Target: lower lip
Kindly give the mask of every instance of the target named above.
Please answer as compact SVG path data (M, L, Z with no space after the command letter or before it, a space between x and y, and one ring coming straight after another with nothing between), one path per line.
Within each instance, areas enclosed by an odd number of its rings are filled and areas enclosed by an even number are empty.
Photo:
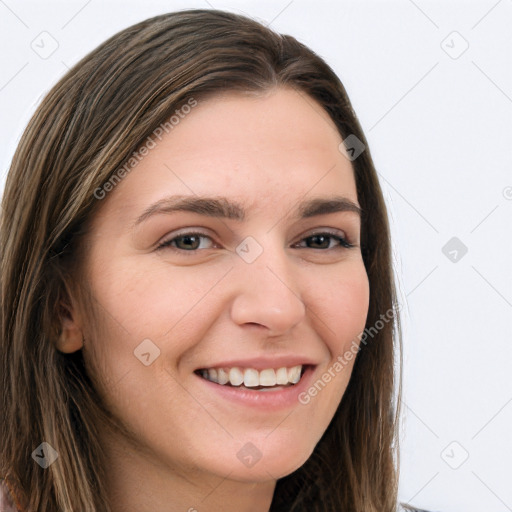
M196 377L211 391L230 401L243 405L264 410L279 410L300 404L299 399L299 395L309 387L309 384L312 379L315 367L308 365L305 369L300 381L295 385L272 390L260 391L243 388L217 384L199 376Z

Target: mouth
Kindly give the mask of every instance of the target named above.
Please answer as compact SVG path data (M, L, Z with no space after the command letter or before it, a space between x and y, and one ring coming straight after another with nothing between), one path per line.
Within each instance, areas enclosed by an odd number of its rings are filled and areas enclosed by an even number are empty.
M311 365L297 365L290 367L268 368L262 370L258 370L253 368L229 367L217 368L204 368L196 370L194 373L203 379L227 388L236 388L243 390L263 392L270 391L276 391L294 387L301 381L302 377L306 371Z

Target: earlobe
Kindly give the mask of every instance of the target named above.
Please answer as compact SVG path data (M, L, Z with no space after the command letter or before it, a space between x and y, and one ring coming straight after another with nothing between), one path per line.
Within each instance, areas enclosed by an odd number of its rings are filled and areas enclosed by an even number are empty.
M67 305L61 303L61 309L62 313L60 316L60 334L56 342L56 348L63 353L72 353L83 348L83 333L81 327L74 314Z

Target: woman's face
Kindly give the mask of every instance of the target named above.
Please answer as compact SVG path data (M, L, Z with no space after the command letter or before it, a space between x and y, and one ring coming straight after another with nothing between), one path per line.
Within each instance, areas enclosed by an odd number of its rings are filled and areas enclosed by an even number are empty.
M360 218L352 163L338 150L341 139L329 116L310 97L282 87L267 95L251 97L230 93L200 103L154 145L136 166L106 195L92 223L86 264L87 282L102 319L101 326L81 322L86 341L84 352L86 362L109 409L132 434L132 438L116 440L153 464L183 474L209 473L242 481L265 481L286 476L305 462L331 421L348 383L354 362L343 355L357 344L365 325L369 298L369 285L360 250Z

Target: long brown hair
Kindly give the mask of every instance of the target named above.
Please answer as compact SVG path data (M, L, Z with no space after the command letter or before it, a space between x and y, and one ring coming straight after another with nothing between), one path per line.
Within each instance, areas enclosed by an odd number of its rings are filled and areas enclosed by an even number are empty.
M12 161L3 198L0 230L1 270L1 395L3 417L0 432L1 457L0 470L28 511L109 511L103 466L96 428L98 418L107 416L88 376L81 351L66 355L56 350L61 300L66 297L70 277L79 282L79 268L70 274L69 262L80 261L76 241L98 206L97 191L171 114L190 98L200 99L225 91L265 92L277 86L292 87L307 99L314 99L328 112L343 139L354 134L367 148L353 163L359 202L363 210L362 233L363 257L370 284L370 303L366 326L377 331L357 355L349 385L334 417L310 458L301 468L277 482L271 512L319 511L392 512L396 507L398 463L398 417L402 369L394 371L395 351L401 345L390 251L389 230L385 205L366 140L341 81L319 56L292 37L278 34L246 17L216 10L188 10L154 17L119 32L78 62L45 97L24 133ZM43 441L56 448L60 457L45 471L35 464L30 454ZM391 321L382 322L382 315L391 312Z

